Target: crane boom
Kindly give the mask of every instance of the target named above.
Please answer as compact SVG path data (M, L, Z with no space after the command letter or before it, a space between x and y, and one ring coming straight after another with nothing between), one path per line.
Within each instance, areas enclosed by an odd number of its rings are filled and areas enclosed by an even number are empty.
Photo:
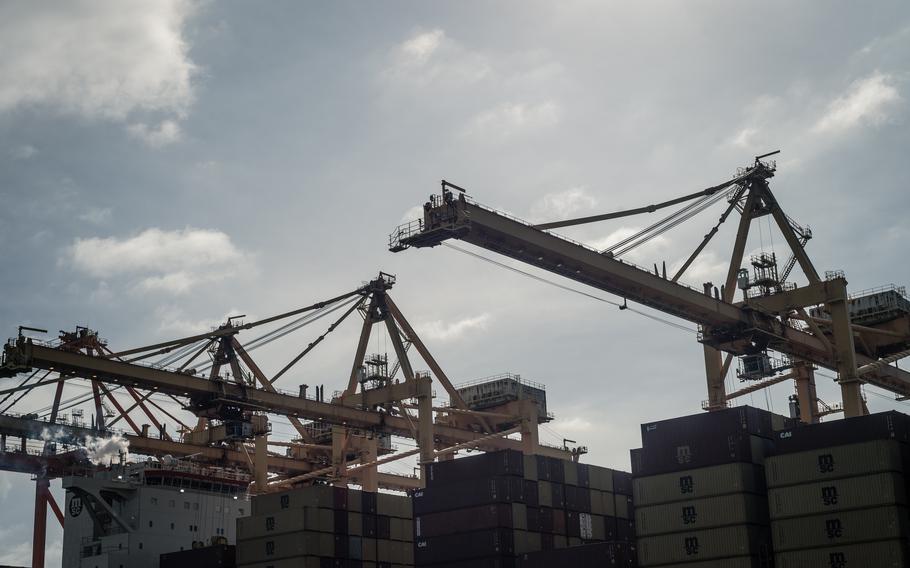
M401 226L390 237L390 251L397 252L410 248L434 247L449 239L457 239L678 317L700 325L699 341L708 346L737 355L751 354L763 349L770 349L831 369L843 371L843 353L834 348L830 337L821 337L792 325L782 316L799 307L822 304L847 304L846 281L842 276L816 282L766 298L733 302L724 301L724 294L708 285L700 291L568 239L541 229L549 225L532 225L509 215L484 206L462 193L457 196L445 191L442 196L434 196L424 206L424 218ZM862 380L898 394L910 393L910 374L894 367L882 366L873 374L863 375ZM856 362L877 360L874 353L865 353L857 345ZM777 207L769 192L763 195L765 207ZM762 178L755 192L768 187ZM855 371L848 378L856 381ZM771 177L759 170L755 174Z

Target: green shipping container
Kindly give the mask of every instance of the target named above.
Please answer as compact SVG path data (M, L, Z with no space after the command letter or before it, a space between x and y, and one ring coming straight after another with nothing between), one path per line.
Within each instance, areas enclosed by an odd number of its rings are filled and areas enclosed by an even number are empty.
M283 510L307 507L334 508L334 488L330 486L320 486L316 485L285 491L254 496L251 505L253 515L269 514Z
M759 495L742 493L730 495L635 508L636 535L640 537L744 524L769 525L767 497Z
M772 536L775 552L781 552L809 548L850 544L880 540L901 538L909 533L908 513L906 508L892 506L781 520L772 523Z
M906 540L892 540L888 541L842 546L835 546L799 551L781 553L775 554L775 568L805 568L809 567L864 568L905 568L910 557L907 550Z
M236 556L238 564L269 561L299 556L312 556L333 557L335 552L335 538L333 534L304 532L270 536L241 542L236 545Z
M273 513L241 518L237 519L237 542L273 535L307 531L330 533L334 531L334 514L347 514L343 511L337 513L329 509L318 509L310 507L295 509L285 509Z
M744 463L732 463L652 476L635 478L633 482L633 493L636 506L646 506L737 493L748 493L765 494L765 475L762 467L754 464Z
M837 479L884 472L902 472L904 467L903 458L903 445L894 440L877 440L868 442L838 446L770 457L766 460L765 467L767 486L771 488L829 479Z
M891 473L883 473L864 476L770 489L768 494L770 515L772 520L813 515L890 505L902 505L906 503L906 493L903 475Z
M648 567L691 562L723 559L754 555L766 558L771 557L771 546L769 529L764 527L740 525L731 527L704 530L641 538L637 539L638 562L640 567Z

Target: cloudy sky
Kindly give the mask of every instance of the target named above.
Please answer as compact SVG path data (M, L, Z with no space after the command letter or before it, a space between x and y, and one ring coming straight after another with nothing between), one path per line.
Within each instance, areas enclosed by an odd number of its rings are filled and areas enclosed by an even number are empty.
M628 448L636 446L640 422L695 412L705 397L701 351L691 330L681 329L551 286L446 248L388 254L387 233L417 210L443 177L469 189L477 200L537 222L644 205L714 185L767 150L782 149L772 187L788 214L815 232L808 249L819 270L844 269L853 290L910 282L906 259L908 190L905 173L910 65L910 9L904 1L878 2L874 10L849 2L519 2L385 3L96 2L6 2L0 8L0 333L12 337L21 323L56 330L85 325L101 331L115 349L206 330L230 314L267 315L337 295L384 270L399 276L393 294L453 378L463 380L509 371L545 384L556 419L543 434L548 442L574 438L591 448L590 462L628 469ZM33 486L25 475L0 474L0 563L28 563L31 527L14 519L31 507ZM341 328L310 362L280 380L285 389L304 382L342 389L354 347L357 323ZM627 257L642 264L683 259L720 215L715 209ZM685 278L693 285L722 280L733 228L730 223ZM610 243L651 221L634 218L568 230L566 234L595 245ZM258 356L272 373L322 329ZM782 238L764 222L757 223L748 249L784 252ZM742 402L783 412L792 385L784 384ZM871 409L907 408L879 391L866 389ZM17 411L44 407L51 393L34 393ZM59 558L60 531L49 522L49 556ZM839 400L830 378L819 377L821 398ZM277 424L276 436L290 436L290 428ZM370 347L381 352L389 346L380 338Z

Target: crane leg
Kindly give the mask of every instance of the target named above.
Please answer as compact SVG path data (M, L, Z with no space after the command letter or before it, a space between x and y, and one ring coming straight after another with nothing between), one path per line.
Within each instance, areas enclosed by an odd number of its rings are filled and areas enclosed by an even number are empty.
M833 296L835 300L829 300L826 304L827 309L831 315L833 333L835 341L837 360L838 380L841 390L845 418L863 416L865 407L861 393L861 382L857 375L853 336L847 304L846 281L842 279L835 279L827 282L828 286L832 288L839 288Z
M797 398L799 403L800 417L800 421L805 424L812 424L818 422L818 402L813 368L806 362L800 361L795 365Z
M32 552L32 568L44 568L45 562L46 529L47 509L47 492L50 484L48 479L43 477L37 477L36 484Z

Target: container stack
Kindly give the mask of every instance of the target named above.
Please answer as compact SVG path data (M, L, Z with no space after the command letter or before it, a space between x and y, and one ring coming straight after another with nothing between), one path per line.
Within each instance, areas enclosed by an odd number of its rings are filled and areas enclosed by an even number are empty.
M626 535L625 549L631 548L631 476L610 470L542 456L526 456L513 449L431 464L428 468L427 487L414 494L415 534L415 561L416 566L512 568L525 555L544 550L559 550L588 543L615 541L620 530ZM613 489L618 486L625 492L621 496ZM627 518L618 518L618 508Z
M868 567L900 567L910 565L906 544L910 529L907 508L908 440L910 425L907 416L896 412L887 412L792 429L780 433L775 455L766 460L766 473L773 540L777 567L830 566L838 568Z
M790 419L751 407L744 406L646 424L641 426L642 448L631 451L632 462L638 561L642 567L675 566L741 568L771 567L773 562L763 461L773 446L774 433L794 424Z
M237 536L237 566L243 568L401 568L413 565L413 523L411 501L408 497L327 486L311 486L257 496L252 499L252 516L238 519Z

